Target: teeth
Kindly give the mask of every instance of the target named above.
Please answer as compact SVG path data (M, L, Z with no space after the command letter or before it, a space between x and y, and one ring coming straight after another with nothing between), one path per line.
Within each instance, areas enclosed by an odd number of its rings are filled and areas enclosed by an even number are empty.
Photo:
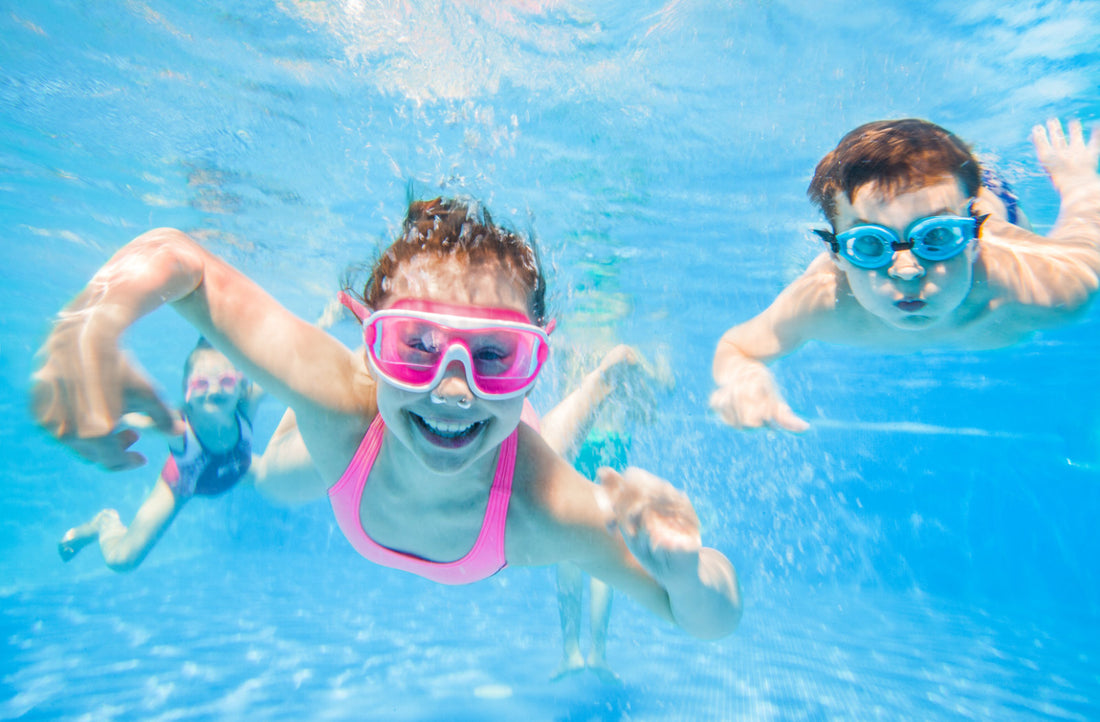
M431 421L423 419L425 426L434 433L440 436L452 438L460 436L468 432L476 426L478 422L466 424L460 423L437 421L439 420Z

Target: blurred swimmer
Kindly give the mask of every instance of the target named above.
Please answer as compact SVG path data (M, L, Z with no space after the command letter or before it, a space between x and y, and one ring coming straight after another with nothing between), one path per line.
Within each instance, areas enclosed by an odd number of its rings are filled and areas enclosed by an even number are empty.
M625 466L626 442L619 432L590 433L600 410L611 396L642 380L647 368L636 348L618 344L605 355L596 369L585 375L579 386L542 418L541 433L549 446L569 461L587 478L595 478L600 466ZM581 568L569 561L557 565L557 591L562 638L562 659L552 679L559 679L569 674L587 669L607 683L621 681L607 663L606 646L613 593L608 586L595 577L589 583L590 645L587 657L582 654L580 645L584 576Z
M152 490L139 509L129 527L124 526L116 509L105 508L89 521L68 531L57 546L63 561L69 561L87 544L98 541L105 563L114 571L131 571L139 566L184 505L194 496L217 496L231 489L245 477L251 465L252 416L261 394L257 386L249 383L227 358L201 338L185 361L183 379L185 397L179 429L183 434L169 440L169 456ZM145 426L140 415L132 414L128 418L137 426Z

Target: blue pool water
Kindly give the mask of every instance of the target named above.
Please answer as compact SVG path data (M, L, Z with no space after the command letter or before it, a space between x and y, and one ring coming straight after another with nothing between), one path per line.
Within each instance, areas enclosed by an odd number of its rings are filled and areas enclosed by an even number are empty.
M47 0L0 5L0 227L4 230L0 300L0 719L518 719L545 720L1100 719L1100 444L1097 313L1002 352L893 355L813 344L774 366L791 405L815 424L805 435L730 432L707 413L710 353L723 330L761 310L818 250L808 230L818 220L803 194L816 160L854 125L882 117L923 116L957 131L1015 185L1037 230L1053 225L1058 204L1027 140L1030 126L1049 117L1100 119L1100 6L1091 3L706 1L485 2ZM129 519L151 486L164 443L142 439L150 467L110 476L76 460L31 424L26 383L50 319L117 247L150 226L177 226L192 232L307 319L319 316L347 265L367 258L398 224L409 192L463 194L483 199L496 217L537 233L555 291L555 361L535 392L536 407L548 409L612 338L636 345L670 376L639 397L651 411L626 421L632 461L682 485L696 502L707 539L738 566L746 602L742 628L721 642L694 642L617 596L607 655L623 684L610 687L587 675L550 683L561 652L552 569L514 569L471 588L448 589L366 564L348 548L324 504L277 510L248 488L188 505L140 570L124 577L107 572L94 548L63 565L55 550L61 533L110 504ZM125 343L172 399L194 333L169 311L158 311L131 330ZM270 401L257 418L257 437L269 434L283 409ZM357 329L343 322L332 331L351 345Z

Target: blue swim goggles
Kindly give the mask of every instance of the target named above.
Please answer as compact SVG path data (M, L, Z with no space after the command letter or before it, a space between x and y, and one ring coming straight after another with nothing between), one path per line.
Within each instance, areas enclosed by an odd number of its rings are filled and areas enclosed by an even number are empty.
M834 253L841 255L857 267L872 270L884 268L891 265L894 251L909 250L920 259L933 262L945 261L956 256L964 250L971 241L978 237L980 227L988 216L967 216L937 215L916 220L906 229L903 240L892 230L883 226L872 224L857 225L839 234L815 228L814 232L829 244Z

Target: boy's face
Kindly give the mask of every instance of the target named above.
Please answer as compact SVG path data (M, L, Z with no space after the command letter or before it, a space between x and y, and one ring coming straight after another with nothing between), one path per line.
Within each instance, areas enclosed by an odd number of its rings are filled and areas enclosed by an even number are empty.
M880 269L866 269L856 266L841 256L834 254L834 260L846 276L853 295L866 310L898 329L915 330L936 325L950 316L969 295L973 278L973 263L977 256L976 240L960 254L944 261L929 261L918 258L909 250L894 251L890 265ZM892 196L883 194L875 183L858 188L850 204L843 193L837 196L837 214L834 222L836 234L865 223L879 225L893 230L900 239L913 221L932 216L943 215L966 216L968 199L955 177L950 177L933 184Z

